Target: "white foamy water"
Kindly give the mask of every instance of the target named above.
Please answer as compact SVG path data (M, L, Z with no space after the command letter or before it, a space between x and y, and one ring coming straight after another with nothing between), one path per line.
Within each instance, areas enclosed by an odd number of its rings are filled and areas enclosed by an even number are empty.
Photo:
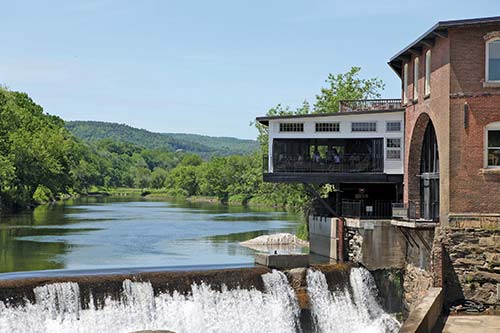
M123 282L123 293L120 301L106 300L102 309L80 309L78 285L73 283L60 283L47 285L35 289L36 303L20 307L7 307L0 301L0 332L130 332L138 330L153 329L171 330L178 333L185 332L296 332L299 310L292 288L288 284L286 277L282 272L274 271L263 276L265 291L237 289L217 291L204 284L192 286L191 294L186 296L175 293L171 295L163 294L154 297L152 285L147 282L134 282L127 280Z
M350 332L369 333L398 332L400 325L395 318L384 312L380 304L377 299L377 291L374 280L369 272L363 268L352 268L350 276L350 286L352 290L352 295L349 289L337 291L329 291L325 275L320 271L307 270L307 288L311 305L311 311L316 331L321 332L352 333Z
M218 291L205 284L192 285L190 295L182 295L178 293L154 295L152 285L148 282L123 281L123 289L120 300L106 299L102 308L96 309L90 296L89 308L82 309L80 305L80 292L77 283L57 283L34 288L35 302L22 307L9 307L0 302L0 332L71 332L131 332L141 330L170 330L178 333L185 332L284 332L300 332L299 317L300 311L295 294L284 273L277 271L263 275L264 291L239 289L229 290L225 287ZM353 268L350 275L349 288L341 291L330 291L324 274L319 271L308 270L307 275L308 290L312 314L316 332L391 332L397 332L400 324L392 317L383 311L377 299L377 291L372 277L366 269Z

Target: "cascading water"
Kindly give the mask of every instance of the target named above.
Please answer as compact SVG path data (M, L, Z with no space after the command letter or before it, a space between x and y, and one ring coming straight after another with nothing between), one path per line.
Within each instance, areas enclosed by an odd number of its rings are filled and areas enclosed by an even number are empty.
M37 304L45 310L50 318L54 320L57 319L61 320L65 317L71 317L78 319L81 308L80 303L80 295L78 283L68 282L63 283L58 283L41 286L34 289L35 300Z
M191 294L186 296L175 292L171 295L165 294L154 296L153 289L149 282L134 282L127 280L123 282L123 289L121 301L107 299L102 309L95 309L91 303L89 309L80 309L80 302L78 285L70 283L58 283L35 288L36 303L29 303L22 307L9 307L0 302L0 332L130 332L138 330L154 329L171 330L175 332L250 332L296 332L299 310L295 295L284 274L278 271L262 275L265 291L239 289L229 290L223 286L220 292L204 284L191 286Z
M390 333L399 331L400 324L391 316L383 311L376 297L377 291L374 280L369 272L363 268L352 268L350 275L350 286L352 290L352 296L348 288L333 292L329 290L325 275L320 271L308 270L307 275L307 289L309 296L311 307L311 311L316 331L321 332L335 332L339 333L348 332L388 332Z
M190 295L182 295L178 293L155 295L151 283L126 280L122 283L122 292L118 300L105 299L102 307L95 308L91 294L89 303L85 309L80 307L80 291L77 283L57 283L34 288L35 302L18 307L7 306L0 302L0 332L131 332L141 330L170 330L178 333L183 332L288 332L300 332L300 309L294 292L284 273L277 271L262 275L264 291L240 289L229 290L224 286L218 291L205 284L198 285L192 284ZM400 324L392 317L383 311L377 300L377 291L372 276L367 270L360 268L352 268L350 275L349 287L339 291L330 291L324 274L319 271L307 270L307 287L315 332L397 332Z

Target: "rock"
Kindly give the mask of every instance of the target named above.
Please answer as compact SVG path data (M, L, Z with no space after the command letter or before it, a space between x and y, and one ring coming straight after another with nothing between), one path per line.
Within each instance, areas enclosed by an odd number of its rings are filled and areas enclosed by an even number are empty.
M240 245L244 246L253 245L295 245L308 246L309 242L303 240L292 234L286 233L279 233L277 234L265 235L257 237L248 241L240 242Z
M477 266L483 266L485 262L483 261L471 259L465 258L459 258L455 260L454 264L458 265Z
M479 245L482 246L496 246L496 245L500 246L500 237L496 236L491 236L493 237L484 237L479 239Z
M470 275L472 280L473 281L481 283L492 282L496 283L500 283L500 274L496 273L489 272L483 271L480 271L473 273Z
M301 253L303 247L309 246L309 242L300 239L294 235L286 233L278 233L280 234L265 235L257 237L248 241L240 242L241 246L247 247L259 252L279 254Z

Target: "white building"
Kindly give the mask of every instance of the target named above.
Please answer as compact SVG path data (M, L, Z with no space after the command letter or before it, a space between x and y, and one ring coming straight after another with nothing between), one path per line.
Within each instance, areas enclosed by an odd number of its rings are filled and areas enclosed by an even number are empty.
M350 211L349 207L355 207L355 215L365 213L381 217L390 214L390 205L395 202L400 202L402 193L404 145L404 110L399 99L387 100L341 101L339 113L260 117L256 120L268 127L269 139L269 152L265 162L267 169L264 174L264 180L270 182L318 184L335 184L338 191L335 198L331 198L331 204L340 212L340 204L344 215Z

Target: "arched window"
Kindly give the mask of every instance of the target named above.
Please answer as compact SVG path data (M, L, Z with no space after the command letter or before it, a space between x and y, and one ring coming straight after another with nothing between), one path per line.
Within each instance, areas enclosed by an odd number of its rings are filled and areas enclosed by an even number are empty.
M500 37L489 39L486 43L486 82L500 82Z
M485 135L485 163L487 168L500 168L500 122L496 122L490 124L486 126Z

